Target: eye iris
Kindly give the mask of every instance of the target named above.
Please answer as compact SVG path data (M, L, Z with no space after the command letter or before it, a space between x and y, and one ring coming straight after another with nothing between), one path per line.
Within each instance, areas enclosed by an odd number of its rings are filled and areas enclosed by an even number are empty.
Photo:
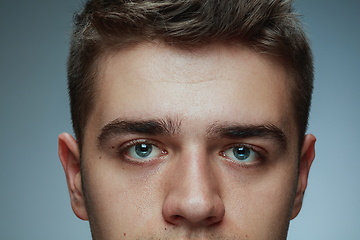
M146 144L140 144L135 146L135 150L136 154L140 157L146 157L150 155L152 151L152 145Z
M237 147L233 149L233 153L236 158L240 160L246 160L250 155L250 150L249 148L241 147Z

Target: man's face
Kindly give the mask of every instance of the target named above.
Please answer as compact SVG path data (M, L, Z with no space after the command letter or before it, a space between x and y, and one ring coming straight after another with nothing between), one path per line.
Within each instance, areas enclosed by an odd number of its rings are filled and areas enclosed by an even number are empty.
M190 51L181 50L161 44L146 43L105 56L98 78L95 105L86 127L81 159L83 169L82 173L77 173L74 181L78 192L74 198L85 196L86 212L81 204L73 203L75 214L84 219L89 218L94 239L281 239L285 239L290 218L296 216L298 210L293 210L295 191L299 189L297 172L299 155L296 128L287 84L289 80L283 68L269 59L246 48L212 45Z

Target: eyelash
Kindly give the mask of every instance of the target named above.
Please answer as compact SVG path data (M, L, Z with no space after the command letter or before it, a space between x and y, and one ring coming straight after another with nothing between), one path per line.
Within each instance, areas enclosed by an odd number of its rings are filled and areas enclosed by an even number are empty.
M231 144L233 145L229 145L224 148L219 153L220 156L231 162L246 168L253 168L260 167L266 160L265 156L264 158L263 150L262 150L258 147L252 145L246 144ZM258 158L257 158L255 163L241 163L241 161L234 160L225 155L225 152L233 148L239 148L241 147L247 148L249 149L258 155Z
M117 157L121 158L125 161L132 164L139 165L158 159L164 156L168 153L157 141L146 139L135 139L121 145L118 149L117 153ZM233 144L225 147L217 154L221 157L226 159L226 160L236 164L242 167L247 168L260 167L260 165L266 161L262 150L258 147L252 145L246 144ZM130 148L140 144L146 144L155 146L161 150L161 156L151 159L143 161L137 161L133 159L129 156L127 156L126 151L129 151ZM234 160L225 155L225 151L234 148L238 148L243 147L249 149L258 155L255 163L241 163L241 161Z
M128 151L130 148L140 144L145 144L152 145L160 149L161 151L161 156L157 158L154 159L156 159L160 158L167 154L167 151L162 147L160 145L157 141L146 139L135 139L121 145L118 150L117 153L117 157L121 158L125 161L132 164L139 165L144 164L148 162L153 160L153 159L142 161L137 161L133 159L129 156L127 156L126 151Z

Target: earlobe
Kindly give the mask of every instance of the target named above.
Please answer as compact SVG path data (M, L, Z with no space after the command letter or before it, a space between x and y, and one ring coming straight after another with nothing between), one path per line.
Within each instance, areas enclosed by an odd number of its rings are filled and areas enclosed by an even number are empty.
M310 168L315 157L315 147L316 137L311 134L307 134L304 138L303 146L301 152L299 168L299 175L298 184L295 197L294 204L292 212L291 219L293 219L297 216L301 209L304 195L305 191L307 187L308 176L309 174Z
M80 162L80 154L77 142L69 133L64 133L59 136L58 147L59 157L65 172L69 192L71 201L71 205L74 212L76 216L83 220L88 220L84 199L82 191L81 181Z

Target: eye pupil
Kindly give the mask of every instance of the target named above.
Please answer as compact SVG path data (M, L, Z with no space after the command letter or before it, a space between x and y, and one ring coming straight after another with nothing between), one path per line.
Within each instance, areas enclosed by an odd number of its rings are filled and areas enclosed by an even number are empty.
M152 145L148 144L140 144L135 146L135 150L136 154L140 157L146 157L150 155L152 151Z
M233 153L236 158L240 160L246 160L250 155L250 149L245 147L236 147L238 148L233 148Z

